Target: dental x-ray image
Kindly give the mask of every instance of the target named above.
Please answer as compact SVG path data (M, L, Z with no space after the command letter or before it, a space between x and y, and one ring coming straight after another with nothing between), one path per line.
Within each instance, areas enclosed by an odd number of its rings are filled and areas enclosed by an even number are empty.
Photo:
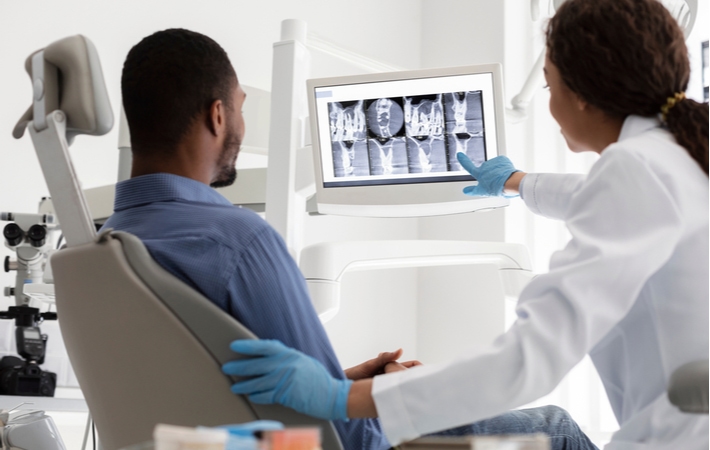
M389 139L371 139L369 142L371 175L407 174L409 171L407 148L404 138L391 138Z
M457 152L463 152L477 165L482 164L486 158L484 130L482 100L482 91L469 91L444 94L444 100L446 120L446 134L449 150L449 170L463 170L455 157Z
M330 130L333 154L334 173L336 177L361 176L368 176L370 172L368 153L366 121L363 100L355 101L329 103Z
M368 142L370 161L370 175L404 174L409 173L406 145L404 133L404 121L401 98L382 98L366 101L367 114Z
M442 98L442 94L432 95L404 97L404 114L407 133L407 144L409 159L409 173L447 172L447 159L444 135L444 116Z
M388 138L400 135L404 121L403 112L400 98L381 98L379 99L366 101L367 107L367 123L371 138Z
M411 174L458 171L463 170L456 158L456 152L464 152L477 164L481 164L486 158L481 90L450 93L362 100L342 102L332 102L328 104L334 173L335 177Z

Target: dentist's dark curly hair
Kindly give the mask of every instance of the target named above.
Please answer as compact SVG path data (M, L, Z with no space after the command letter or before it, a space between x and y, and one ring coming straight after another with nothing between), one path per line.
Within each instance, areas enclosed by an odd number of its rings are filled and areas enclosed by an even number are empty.
M235 71L224 49L212 39L199 33L183 29L167 29L153 34L143 39L130 50L124 63L121 82L122 100L130 132L133 152L169 153L187 132L193 121L207 111L215 100L221 100L229 110L233 109L232 92L238 83Z
M660 115L662 106L668 105L668 99L686 91L690 75L690 67L684 35L677 22L658 0L567 0L549 22L547 30L547 50L549 59L558 69L562 79L570 89L588 103L615 117L624 118L629 115L652 116ZM708 105L686 98L674 104L664 116L665 125L677 140L708 175Z

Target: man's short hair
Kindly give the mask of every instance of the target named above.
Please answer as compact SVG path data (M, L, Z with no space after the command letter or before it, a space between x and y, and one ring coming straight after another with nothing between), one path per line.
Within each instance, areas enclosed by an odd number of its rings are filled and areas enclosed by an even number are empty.
M168 151L179 143L193 121L209 108L215 100L221 100L229 110L233 109L232 91L237 85L236 74L224 49L212 39L202 34L183 29L170 29L157 32L143 39L130 50L123 67L121 86L124 108L131 135L131 140L134 150Z

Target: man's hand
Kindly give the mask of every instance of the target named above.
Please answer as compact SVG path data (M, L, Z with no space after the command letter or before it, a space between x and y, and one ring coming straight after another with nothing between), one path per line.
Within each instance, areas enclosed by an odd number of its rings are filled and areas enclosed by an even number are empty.
M382 352L377 357L345 370L346 377L351 380L357 380L369 378L386 373L405 370L418 365L422 365L422 363L416 360L401 362L396 361L402 354L402 348L392 352Z
M401 362L394 361L389 363L384 367L384 373L388 373L406 370L416 366L423 365L422 363L416 360Z
M399 349L393 352L382 352L377 357L364 362L356 366L349 368L344 371L348 379L352 380L356 380L370 378L385 373L385 368L388 364L397 360L402 354L402 349Z

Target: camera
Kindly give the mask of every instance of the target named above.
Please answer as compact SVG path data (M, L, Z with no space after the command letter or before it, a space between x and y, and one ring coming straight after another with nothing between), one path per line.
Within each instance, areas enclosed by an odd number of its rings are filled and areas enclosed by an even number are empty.
M40 396L53 397L56 385L56 374L42 370L36 363L23 360L17 357L11 356L5 356L0 361L0 395Z
M43 335L37 325L37 320L46 318L51 319L56 319L56 314L50 313L39 313L38 309L25 306L11 307L6 311L0 311L0 318L11 318L16 320L16 338L17 352L22 358L11 356L5 356L0 361L0 395L44 396L53 397L55 392L56 382L56 374L42 370L39 366L44 362L46 347L47 335Z

